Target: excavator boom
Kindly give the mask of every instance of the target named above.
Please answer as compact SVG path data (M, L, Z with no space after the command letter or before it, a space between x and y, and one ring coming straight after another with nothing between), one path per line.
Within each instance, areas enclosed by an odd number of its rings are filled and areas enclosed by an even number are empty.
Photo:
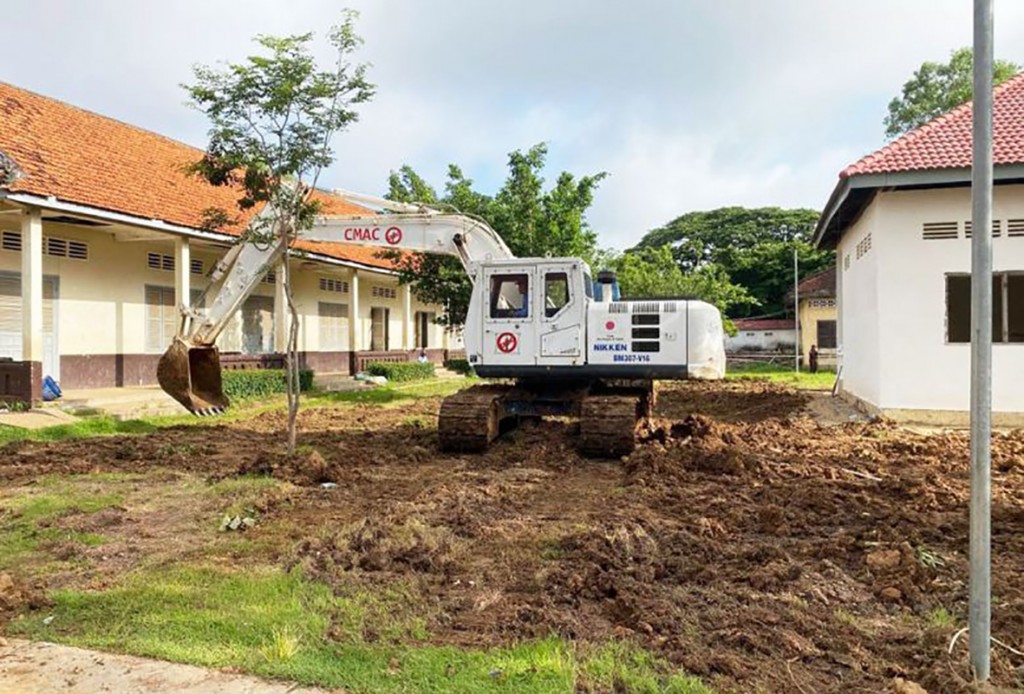
M252 243L244 236L213 269L210 284L194 307L181 306L181 321L178 333L158 364L157 377L162 389L195 415L218 414L230 404L223 391L217 339L235 312L288 249L280 243ZM299 239L318 242L376 246L401 250L445 254L458 257L470 273L476 263L512 258L512 254L499 236L482 220L458 214L445 214L424 206L396 202L374 197L336 191L339 196L353 202L371 204L390 212L383 214L370 213L360 216L330 216L317 219L311 229L301 234ZM274 212L268 204L253 221L247 233L283 222L274 218ZM205 302L206 309L197 308Z

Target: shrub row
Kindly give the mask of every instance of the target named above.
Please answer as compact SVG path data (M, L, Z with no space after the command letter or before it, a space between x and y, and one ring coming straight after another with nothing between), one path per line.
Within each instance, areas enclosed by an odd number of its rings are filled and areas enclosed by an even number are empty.
M464 375L469 376L473 375L474 371L472 366L467 359L449 359L444 362L444 366L451 371Z
M426 379L434 377L435 373L434 365L429 362L372 362L367 364L366 371L371 375L384 377L391 381L410 381Z
M232 370L224 371L222 375L224 392L230 400L260 398L279 393L285 393L287 389L286 375L284 369L253 369L249 370ZM299 370L300 389L305 392L312 388L314 374L312 370Z

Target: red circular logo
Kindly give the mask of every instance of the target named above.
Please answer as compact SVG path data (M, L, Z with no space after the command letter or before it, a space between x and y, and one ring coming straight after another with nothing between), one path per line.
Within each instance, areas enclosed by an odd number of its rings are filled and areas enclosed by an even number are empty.
M386 242L391 245L395 245L401 242L403 235L402 230L396 226L392 226L385 231L385 238Z
M611 331L615 329L616 325L614 321L610 320L605 323L605 326L606 330Z
M499 351L506 354L513 352L518 347L518 339L516 335L510 332L503 332L497 336L496 344Z

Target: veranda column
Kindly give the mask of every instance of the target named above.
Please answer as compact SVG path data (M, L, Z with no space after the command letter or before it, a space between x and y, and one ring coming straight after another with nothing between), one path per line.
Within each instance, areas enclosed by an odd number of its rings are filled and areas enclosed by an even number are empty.
M349 329L350 349L353 353L361 351L364 349L361 329L359 271L353 268L350 280L349 288L351 297L349 315Z
M25 211L22 221L22 249L21 287L23 324L22 333L22 360L31 363L31 399L34 404L42 400L43 322L43 275L42 266L43 244L41 211L37 209L30 209Z
M415 332L412 320L411 299L411 288L409 284L405 284L400 287L402 303L403 346L403 350L410 351L415 348L414 341Z
M190 249L190 240L186 237L177 237L175 241L175 307L191 306L190 285L191 264Z

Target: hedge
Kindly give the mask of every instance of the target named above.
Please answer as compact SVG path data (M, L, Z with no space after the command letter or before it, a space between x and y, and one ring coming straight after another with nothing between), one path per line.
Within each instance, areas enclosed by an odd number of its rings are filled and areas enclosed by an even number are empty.
M391 381L410 381L426 379L434 377L435 371L433 363L427 362L372 362L366 365L366 371L371 375L384 377Z
M472 366L467 359L449 359L444 362L444 366L451 371L464 375L469 376L473 375L474 371Z
M274 394L286 392L286 375L284 369L252 369L248 370L232 370L224 371L222 375L223 391L228 398L232 400L259 398ZM299 370L300 389L305 392L312 388L314 374L312 370Z

